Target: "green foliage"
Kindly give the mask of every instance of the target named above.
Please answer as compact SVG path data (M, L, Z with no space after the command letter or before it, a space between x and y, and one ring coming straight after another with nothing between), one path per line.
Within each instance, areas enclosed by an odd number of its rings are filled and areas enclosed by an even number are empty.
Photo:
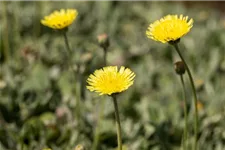
M161 150L180 149L184 125L183 100L181 84L178 77L173 69L173 64L179 58L171 46L167 44L163 44L147 39L145 32L149 24L167 14L182 14L187 15L194 19L194 25L190 33L181 39L181 49L194 76L198 97L203 106L199 108L200 122L199 145L201 150L222 150L225 146L225 57L224 48L225 28L223 19L218 10L211 9L201 6L186 7L180 3L170 2L81 2L1 2L0 17L0 99L0 150L38 150L48 147L54 150L69 150L74 149L76 145L81 144L88 150L93 148L95 134L99 133L97 150L114 150L117 146L113 107L110 97L105 96L101 97L88 91L85 87L87 76L95 70L103 66L103 51L97 44L97 34L108 33L110 40L110 46L108 52L108 64L129 67L136 73L134 85L118 97L122 128L122 135L125 150ZM75 55L73 55L74 69L79 70L82 74L81 78L77 77L74 79L81 81L81 119L76 118L76 85L74 81L72 72L68 70L66 48L61 34L41 25L39 20L54 10L62 8L76 8L79 13L77 20L69 27L68 35L70 44ZM188 79L185 75L185 81L188 90L189 112L189 147L193 140L193 126L194 122L192 102L193 98ZM102 111L100 122L97 121ZM100 128L96 129L99 124Z

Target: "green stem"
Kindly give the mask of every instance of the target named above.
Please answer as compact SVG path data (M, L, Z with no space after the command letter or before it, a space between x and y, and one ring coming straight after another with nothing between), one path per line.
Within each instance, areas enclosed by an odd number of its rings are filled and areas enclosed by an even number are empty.
M39 18L41 15L42 10L43 12L43 4L42 6L43 2L35 1L33 2L35 9L35 15L36 13ZM38 23L36 19L35 21L33 30L34 36L35 37L37 37L35 38L39 37L41 31L41 27L39 21Z
M80 98L81 88L80 73L79 69L80 71L80 67L79 63L78 66L77 64L78 68L76 73L73 68L72 55L73 57L71 49L69 45L68 38L66 32L66 30L64 30L63 33L64 39L68 54L68 66L70 66L73 74L74 79L74 83L77 78L77 81L75 85L76 87L76 111L75 111L78 123L78 127L79 126L80 118L80 100L81 96Z
M77 120L80 121L80 117L81 107L80 109L81 105L80 104L81 100L80 102L81 98L81 89L82 81L80 71L80 64L77 64L78 68L76 73L77 77L76 86L76 101L77 103L76 108Z
M198 116L197 101L197 96L194 83L193 78L191 74L190 70L187 64L180 51L177 43L174 43L173 45L175 48L180 57L184 63L188 74L192 89L192 91L194 95L194 103L195 115L194 119L195 117L195 122L194 129L195 133L194 146L194 150L197 150L198 145L197 147L198 133Z
M117 102L116 95L114 95L112 96L115 110L116 125L117 129L117 138L118 146L118 150L122 150L122 145L121 130L120 119L119 115L118 106Z
M100 103L100 107L99 111L100 110L97 121L96 126L94 140L93 144L93 148L91 149L96 150L97 150L100 137L101 122L103 115L105 107L105 101L103 101ZM108 65L107 64L107 48L104 48L104 58L103 56L104 66Z
M0 38L3 38L3 55L5 56L3 56L5 60L5 62L9 62L7 61L10 60L10 51L9 40L8 25L9 25L8 22L8 18L7 20L8 15L7 8L7 3L9 2L2 2L3 16L2 14L3 18L3 22L5 23L4 26L4 30L0 32L2 32L0 36L1 36ZM4 38L3 36L4 34Z
M108 65L107 64L107 48L104 48L104 66Z
M186 94L186 90L183 78L183 75L180 75L180 77L183 89L184 101L184 113L185 121L184 136L184 140L183 138L184 142L183 145L183 149L186 150L187 148L187 135L188 127L187 112L187 103Z
M66 45L66 47L71 58L71 56L72 52L69 45L68 38L66 32L67 31L63 31L64 40Z

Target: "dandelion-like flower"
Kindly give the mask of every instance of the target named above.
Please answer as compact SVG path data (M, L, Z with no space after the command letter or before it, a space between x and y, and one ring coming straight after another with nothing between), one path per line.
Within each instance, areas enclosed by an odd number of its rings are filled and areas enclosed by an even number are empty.
M87 80L87 83L90 84L86 87L91 91L94 91L100 93L100 95L104 95L105 94L109 95L122 92L126 90L133 84L135 75L130 69L126 68L123 66L118 70L117 66L110 66L97 70L92 74L91 74Z
M41 23L44 25L54 29L63 29L67 27L73 23L73 22L76 18L78 14L77 10L75 9L62 9L59 11L55 11L48 16L45 16L44 19L41 20Z
M147 37L152 39L156 41L159 41L163 43L176 41L189 32L193 25L193 19L190 19L188 22L188 16L184 17L183 15L177 16L179 15L168 15L163 18L154 22L155 23L150 24L146 32Z

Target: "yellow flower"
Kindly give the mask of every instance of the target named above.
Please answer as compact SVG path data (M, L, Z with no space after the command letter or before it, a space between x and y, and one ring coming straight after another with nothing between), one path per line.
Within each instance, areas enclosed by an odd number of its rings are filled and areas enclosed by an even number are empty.
M109 66L95 71L93 75L92 73L87 80L87 83L90 85L86 87L91 91L94 91L100 93L100 95L104 95L105 94L110 95L115 93L119 93L128 89L133 83L133 82L135 75L131 70L122 66L119 70L118 70L117 66Z
M187 34L189 32L193 25L193 19L190 19L188 22L188 16L184 17L183 15L177 16L179 15L168 15L163 18L154 22L155 23L150 24L146 32L147 37L152 39L156 41L159 41L163 43L174 41L178 40L179 39L183 36Z
M67 27L73 23L73 22L76 18L78 14L77 10L73 9L69 9L65 10L66 9L62 9L59 11L55 11L48 16L45 16L44 19L41 20L41 23L44 25L54 29L62 29Z

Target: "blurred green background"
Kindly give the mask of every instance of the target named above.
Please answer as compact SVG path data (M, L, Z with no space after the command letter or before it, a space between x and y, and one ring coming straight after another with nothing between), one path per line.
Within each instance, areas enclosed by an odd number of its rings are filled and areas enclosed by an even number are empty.
M21 2L0 2L0 130L0 150L40 150L48 147L54 150L69 150L74 149L76 145L81 144L88 150L114 150L117 146L113 104L110 97L97 95L88 91L85 86L88 75L96 69L103 67L103 51L97 43L97 35L104 33L108 34L110 38L110 46L108 50L108 64L128 67L136 73L135 84L119 96L119 109L121 118L123 143L126 150L176 150L180 149L184 125L183 102L181 83L174 70L174 62L178 61L179 57L170 45L156 42L147 38L145 32L149 24L168 14L184 14L195 20L191 32L181 39L180 46L193 74L197 90L200 121L199 144L201 150L225 150L225 31L224 2L121 2L117 1L105 2L84 1L76 2ZM62 37L59 33L40 24L40 19L54 11L63 8L76 8L79 13L77 19L69 28L68 34L70 46L74 52L73 61L80 63L81 81L81 101L80 106L81 118L77 127L78 120L75 115L76 109L76 87L71 75L66 66L66 48ZM193 125L194 121L192 103L193 98L190 87L188 78L185 76L189 106L189 146L193 139ZM78 68L75 62L73 67Z

